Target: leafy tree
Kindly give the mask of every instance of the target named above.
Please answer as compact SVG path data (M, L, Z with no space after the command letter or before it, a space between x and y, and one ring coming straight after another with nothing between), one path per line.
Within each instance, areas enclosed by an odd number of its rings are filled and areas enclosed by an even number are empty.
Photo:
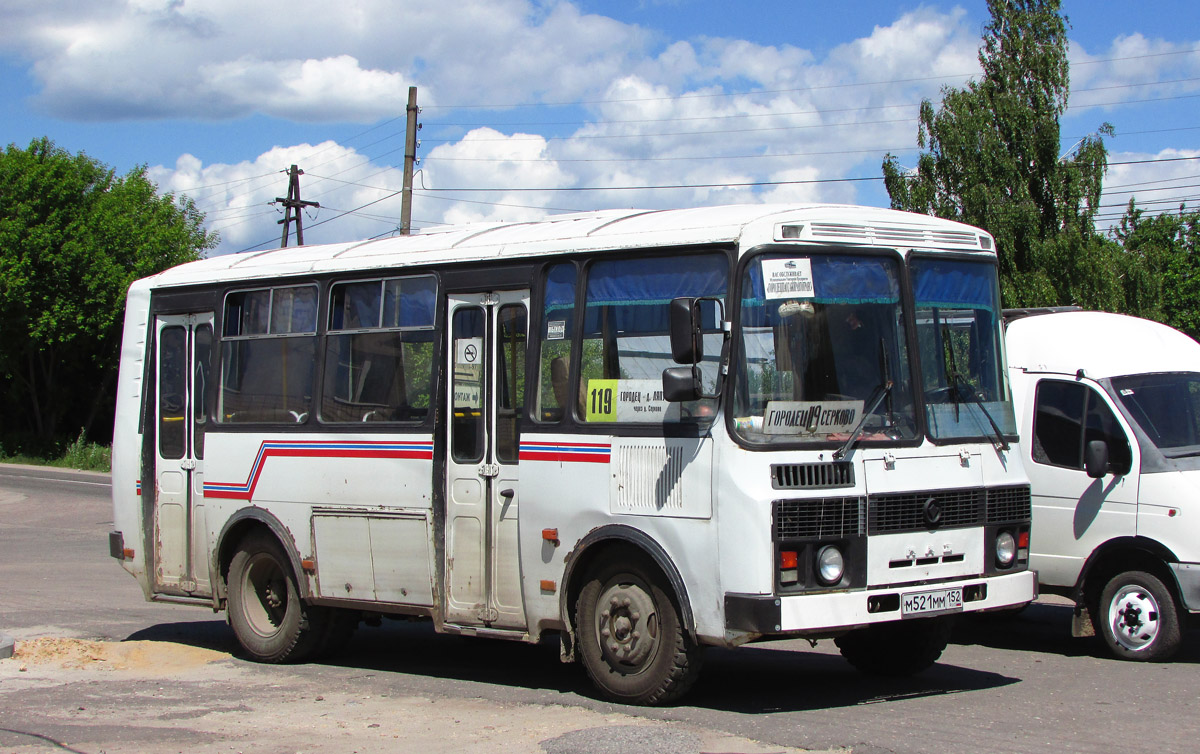
M1129 313L1158 320L1196 337L1200 335L1200 211L1189 211L1182 204L1177 212L1147 216L1131 200L1115 234L1122 245L1129 261L1127 273L1122 277Z
M10 144L0 155L0 392L7 406L3 429L10 444L15 437L33 438L37 451L45 451L56 441L75 436L82 426L93 439L108 440L126 291L133 280L197 258L218 240L202 228L203 216L189 200L158 194L143 165L122 177L84 153L71 155L44 138L33 141L26 150Z
M1120 307L1113 285L1117 273L1112 252L1121 250L1095 232L1094 222L1107 163L1107 152L1101 135L1087 136L1061 157L1059 119L1068 105L1067 21L1059 12L1060 0L987 0L992 22L986 27L979 54L983 76L962 89L944 87L939 110L927 99L920 105L918 143L924 151L911 175L888 153L882 166L893 208L930 214L982 227L996 236L1002 289L1005 306L1072 304L1108 309ZM1099 131L1112 134L1107 123Z

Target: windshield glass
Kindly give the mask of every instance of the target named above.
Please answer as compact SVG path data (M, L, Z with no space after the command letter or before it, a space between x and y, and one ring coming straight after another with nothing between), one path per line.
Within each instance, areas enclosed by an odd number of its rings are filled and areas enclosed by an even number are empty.
M1200 373L1161 373L1112 378L1112 385L1121 403L1150 439L1168 458L1200 454Z
M862 425L859 443L891 441L916 438L915 414L899 282L899 257L832 255L806 255L792 251L758 256L748 266L741 284L740 347L735 379L734 430L753 442L844 442Z
M995 266L989 262L915 257L910 264L914 288L916 325L929 436L935 440L997 436L997 429L1004 435L1016 435L1016 427L1006 376L1002 367L999 294Z

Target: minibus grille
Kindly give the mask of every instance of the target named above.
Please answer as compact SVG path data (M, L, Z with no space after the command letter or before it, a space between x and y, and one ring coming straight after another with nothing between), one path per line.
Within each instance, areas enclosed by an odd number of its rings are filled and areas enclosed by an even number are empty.
M778 489L824 489L844 487L853 487L855 483L853 465L849 462L830 462L825 463L774 464L771 467L773 488Z
M776 500L773 507L774 540L779 541L814 538L835 539L864 534L866 500L861 497L834 497L803 500Z
M1028 485L992 488L987 490L987 523L995 523L1022 522L1031 520L1031 491Z
M985 489L941 490L922 492L877 495L869 497L868 534L877 534L977 526L983 524Z

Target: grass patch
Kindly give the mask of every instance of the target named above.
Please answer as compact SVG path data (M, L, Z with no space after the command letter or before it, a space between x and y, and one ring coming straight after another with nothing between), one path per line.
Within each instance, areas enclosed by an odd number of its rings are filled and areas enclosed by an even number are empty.
M10 463L32 465L41 465L82 470L109 472L111 468L111 447L87 441L82 431L78 437L70 443L59 453L50 453L43 456L20 451L9 453L0 445L0 461Z

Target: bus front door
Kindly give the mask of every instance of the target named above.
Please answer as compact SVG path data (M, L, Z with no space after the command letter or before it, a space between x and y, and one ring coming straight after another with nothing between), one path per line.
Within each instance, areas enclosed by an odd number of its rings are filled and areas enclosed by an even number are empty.
M448 360L448 417L444 617L447 624L509 628L525 628L518 550L518 518L519 494L517 470L520 421L524 406L524 373L529 291L506 291L497 293L450 295L448 302L449 331Z
M206 402L213 343L213 317L211 313L182 315L161 315L156 318L157 341L155 432L155 482L153 486L153 580L155 592L191 596L211 596L203 491L204 436L208 414Z

